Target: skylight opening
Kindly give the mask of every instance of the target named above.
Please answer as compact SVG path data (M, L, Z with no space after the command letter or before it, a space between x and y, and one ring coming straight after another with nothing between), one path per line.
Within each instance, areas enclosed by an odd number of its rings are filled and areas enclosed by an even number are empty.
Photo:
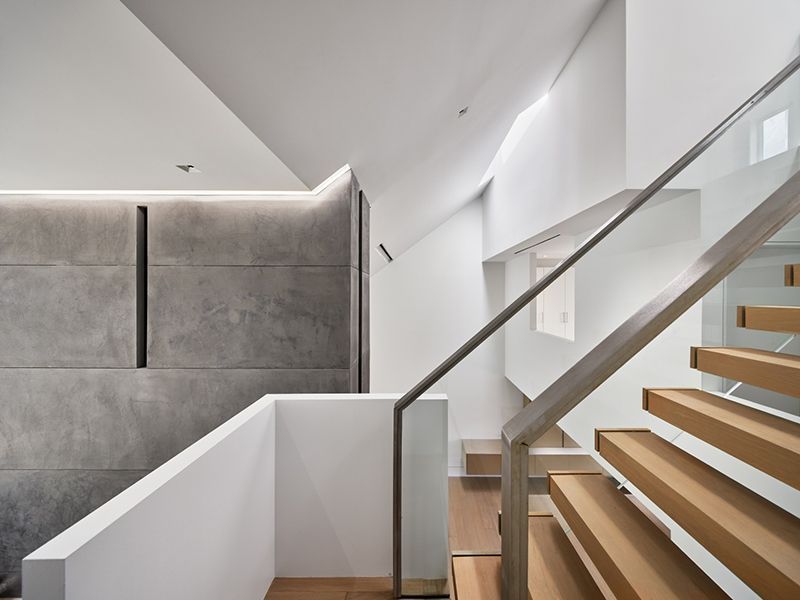
M492 178L498 166L507 162L533 121L544 105L549 95L550 94L546 94L524 110L518 114L482 179L480 185L482 186Z
M548 97L548 94L545 95L519 114L516 118L500 147L499 152L504 163L507 161L530 126L536 116L540 111Z

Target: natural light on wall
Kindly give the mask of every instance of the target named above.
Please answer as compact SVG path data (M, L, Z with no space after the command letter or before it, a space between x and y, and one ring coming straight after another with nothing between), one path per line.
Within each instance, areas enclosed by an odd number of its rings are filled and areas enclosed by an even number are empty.
M480 186L485 185L492 177L498 167L506 162L541 109L548 98L548 94L545 95L528 107L517 116L510 129L480 182Z
M761 140L761 159L765 160L788 150L789 142L789 127L788 110L784 110L766 119L762 123Z

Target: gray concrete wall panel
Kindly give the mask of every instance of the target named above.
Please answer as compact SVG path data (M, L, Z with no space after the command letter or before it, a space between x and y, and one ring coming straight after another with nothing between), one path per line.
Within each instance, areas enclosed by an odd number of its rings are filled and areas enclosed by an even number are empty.
M154 469L204 435L267 393L339 393L348 391L348 372L344 370L196 369L171 370L153 369L0 369L0 466L4 469Z
M348 368L350 331L350 267L151 267L148 288L148 367L240 368Z
M135 265L135 204L94 200L33 200L24 198L17 200L0 200L0 264L11 265Z
M29 266L0 266L0 366L77 367L135 367L136 295L134 266L95 266L73 267Z

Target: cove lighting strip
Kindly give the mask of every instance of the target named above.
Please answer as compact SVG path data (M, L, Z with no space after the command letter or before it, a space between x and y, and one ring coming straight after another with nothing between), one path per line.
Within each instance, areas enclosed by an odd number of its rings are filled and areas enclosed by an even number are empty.
M28 189L20 190L0 190L0 196L111 196L115 197L126 196L216 196L253 197L276 196L312 197L318 195L328 187L337 179L345 173L351 170L350 165L346 164L310 191L262 191L240 190L32 190Z

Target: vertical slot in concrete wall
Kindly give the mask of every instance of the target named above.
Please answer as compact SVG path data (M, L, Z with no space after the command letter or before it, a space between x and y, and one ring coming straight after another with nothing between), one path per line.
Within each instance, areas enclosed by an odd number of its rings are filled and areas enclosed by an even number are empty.
M137 355L136 364L137 368L145 368L147 364L147 258L147 206L137 206L136 256L136 351Z

